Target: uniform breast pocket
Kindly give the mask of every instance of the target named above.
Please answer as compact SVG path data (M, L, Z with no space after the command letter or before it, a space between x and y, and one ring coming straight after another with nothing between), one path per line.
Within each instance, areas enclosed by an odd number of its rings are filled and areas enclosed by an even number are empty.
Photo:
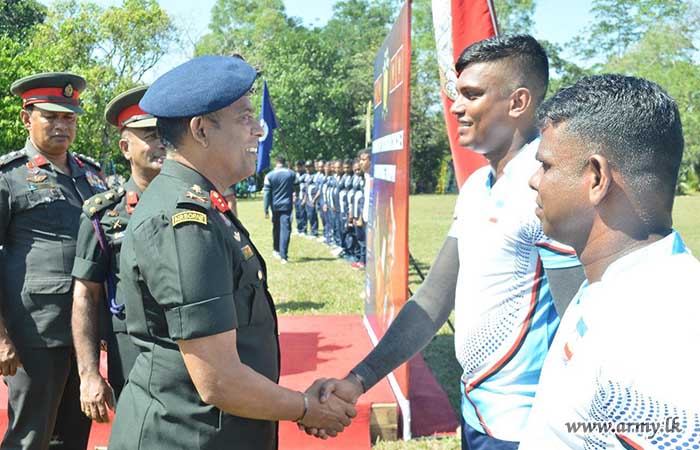
M66 200L65 196L58 187L51 187L53 188L39 189L27 192L24 198L22 208L32 215L32 219L39 226L51 224L60 225L61 220L60 213L58 208L59 204Z

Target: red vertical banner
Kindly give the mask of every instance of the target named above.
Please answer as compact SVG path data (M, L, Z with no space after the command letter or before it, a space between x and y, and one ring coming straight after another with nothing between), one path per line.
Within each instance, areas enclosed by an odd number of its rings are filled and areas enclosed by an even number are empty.
M457 130L458 125L456 119L449 111L458 94L456 88L457 75L454 69L454 63L465 48L473 43L497 35L497 25L495 11L491 0L432 0L432 9L441 86L441 92L447 131L449 139L456 177L460 187L473 171L486 164L485 158L469 150L459 146Z
M375 340L381 338L407 299L408 283L408 202L410 171L410 146L409 142L411 41L410 0L403 5L398 19L376 55L374 69L372 141L371 149L372 171L372 185L370 203L370 215L367 240L367 290L365 312L369 330ZM400 392L394 392L405 400L408 394L408 371L405 363L393 373Z

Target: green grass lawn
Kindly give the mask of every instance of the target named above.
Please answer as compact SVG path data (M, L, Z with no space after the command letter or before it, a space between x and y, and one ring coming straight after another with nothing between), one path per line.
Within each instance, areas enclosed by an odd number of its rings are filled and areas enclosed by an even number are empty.
M268 264L269 285L280 314L363 314L363 303L360 296L363 289L364 273L352 270L347 263L332 256L325 245L295 236L292 237L289 254L290 264L282 265L271 257L272 248L271 223L264 219L261 199L239 200L239 217L249 230L257 247L263 254ZM426 274L450 227L456 195L420 195L410 197L409 222L409 248L420 270ZM459 378L461 371L454 357L453 342L453 332L447 323L423 352L424 358L440 383L448 394L453 407L458 411L460 395L459 390ZM700 254L700 195L677 197L674 210L674 227L681 233L686 243L696 256ZM378 442L373 448L380 450L416 449L444 450L460 448L459 438L419 438L410 442ZM420 284L420 278L415 268L409 267L409 287L414 292Z

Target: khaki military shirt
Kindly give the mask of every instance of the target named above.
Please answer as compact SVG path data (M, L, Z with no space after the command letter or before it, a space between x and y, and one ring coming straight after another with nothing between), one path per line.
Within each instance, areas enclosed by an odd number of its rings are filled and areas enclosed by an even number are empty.
M59 347L72 345L70 318L72 303L72 270L82 203L93 195L107 188L96 163L69 153L70 177L61 173L28 141L23 149L0 158L0 245L4 247L0 254L0 306L11 338L19 347Z
M122 187L103 192L92 197L83 205L83 213L80 218L80 226L78 235L75 259L72 272L72 277L98 283L105 283L111 275L115 284L110 288L115 289L119 271L119 258L122 242L124 238L127 226L142 193L131 177ZM109 332L126 332L126 326L124 305L117 303L116 298L111 298L108 291L107 300L101 309L102 314L100 318L101 334L104 338ZM101 228L105 242L100 242L93 220L97 220ZM107 252L104 251L102 245L107 245Z
M274 382L279 379L279 349L275 308L267 288L265 264L242 224L236 219L212 184L199 173L172 160L166 160L160 173L145 191L131 220L122 247L118 297L126 303L128 332L141 350L121 397L110 439L109 450L166 449L274 449L277 445L277 423L270 421L247 419L230 415L202 402L187 371L176 341L209 336L237 329L237 352L242 362Z

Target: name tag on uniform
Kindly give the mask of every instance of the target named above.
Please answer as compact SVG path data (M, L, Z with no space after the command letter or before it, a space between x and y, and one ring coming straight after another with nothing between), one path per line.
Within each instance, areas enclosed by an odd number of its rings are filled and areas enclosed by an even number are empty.
M205 213L194 211L184 211L176 214L172 216L172 223L173 227L177 226L178 224L190 222L200 223L206 225L207 223L207 216Z

